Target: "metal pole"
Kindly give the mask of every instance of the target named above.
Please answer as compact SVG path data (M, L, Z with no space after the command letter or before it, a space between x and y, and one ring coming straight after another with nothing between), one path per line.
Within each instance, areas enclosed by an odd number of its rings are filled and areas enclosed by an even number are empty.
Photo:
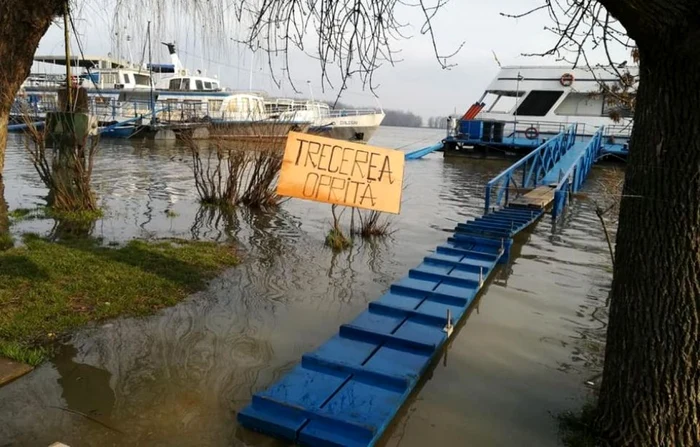
M516 100L514 116L514 123L513 140L513 144L515 143L515 139L517 134L517 117L519 102L519 84L521 80L521 74L519 70L517 77L516 88Z
M154 112L155 114L154 95L153 87L152 52L151 36L150 29L151 21L148 21L147 28L148 43L149 55L149 84L150 88L149 95L149 103L151 118L150 120L151 124L155 124L155 119Z
M66 67L66 75L67 97L67 102L69 110L72 110L73 106L72 95L72 87L70 65L70 48L69 25L69 5L67 0L64 9L63 20L64 18L64 43L65 47Z
M253 66L255 62L255 51L254 53L251 49L251 64L249 74L249 91L252 91L253 75Z

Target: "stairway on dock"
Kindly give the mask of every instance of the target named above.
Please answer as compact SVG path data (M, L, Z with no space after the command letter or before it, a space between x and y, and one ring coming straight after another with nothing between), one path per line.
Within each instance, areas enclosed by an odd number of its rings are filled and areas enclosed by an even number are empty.
M324 446L374 446L453 334L454 327L464 320L472 303L498 265L508 259L514 236L536 222L554 200L555 210L562 196L580 186L601 147L602 133L587 143L577 143L574 126L514 164L487 184L484 216L457 225L451 237L404 277L392 285L389 290L350 323L341 326L338 333L314 351L303 356L300 364L275 384L253 396L251 404L238 413L238 420L242 425L301 445ZM529 192L509 202L509 192L513 183ZM522 178L516 179L515 171L522 172Z

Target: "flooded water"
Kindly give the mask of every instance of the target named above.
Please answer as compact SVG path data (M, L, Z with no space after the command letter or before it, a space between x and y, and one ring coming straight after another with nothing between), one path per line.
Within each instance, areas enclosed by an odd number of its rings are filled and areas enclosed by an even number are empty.
M357 242L350 251L336 255L322 245L331 219L330 206L292 199L275 213L255 213L243 210L228 218L199 208L187 151L182 147L103 142L95 167L95 185L106 215L86 232L108 244L135 238L178 237L237 241L245 261L214 280L206 290L151 317L113 320L81 330L63 342L56 357L21 379L0 389L0 446L42 446L58 440L72 446L138 445L143 446L267 446L284 444L239 427L235 413L249 403L252 393L270 385L298 362L301 354L318 346L361 311L447 237L456 224L481 214L483 183L508 165L509 161L445 160L440 153L407 164L402 214L393 219L395 233L387 241ZM482 295L439 363L385 437L388 446L463 445L488 446L554 446L559 444L554 414L579 407L586 395L585 382L599 374L601 341L606 317L603 309L611 278L607 246L591 200L577 199L555 229L547 217L517 241L512 262L502 268ZM5 171L5 197L11 209L42 205L45 192L17 137L11 137ZM433 143L443 135L441 130L381 128L371 143L410 151ZM30 231L60 236L61 227L50 220L28 220L13 225L14 234ZM592 198L599 192L597 179L621 176L620 171L603 166L595 168L585 190ZM165 214L168 209L178 214L174 219Z

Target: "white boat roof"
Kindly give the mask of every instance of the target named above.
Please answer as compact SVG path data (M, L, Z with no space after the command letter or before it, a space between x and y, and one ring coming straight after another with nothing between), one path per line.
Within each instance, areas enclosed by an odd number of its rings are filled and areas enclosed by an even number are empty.
M86 68L133 68L132 64L126 61L122 61L107 57L94 57L88 56L84 57L75 55L69 58L71 66ZM39 62L65 66L66 64L66 59L65 55L40 55L34 57L34 62Z

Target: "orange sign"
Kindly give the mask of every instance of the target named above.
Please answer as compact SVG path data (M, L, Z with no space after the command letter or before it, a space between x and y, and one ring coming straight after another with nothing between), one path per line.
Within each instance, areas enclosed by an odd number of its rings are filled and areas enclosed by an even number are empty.
M400 210L404 165L404 152L295 132L290 132L288 136L277 191L280 195L398 214Z

